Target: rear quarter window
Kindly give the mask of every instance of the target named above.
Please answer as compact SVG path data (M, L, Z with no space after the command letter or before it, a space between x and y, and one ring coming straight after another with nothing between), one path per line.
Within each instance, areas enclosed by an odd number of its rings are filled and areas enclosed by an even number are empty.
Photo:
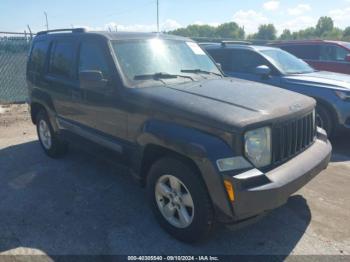
M48 43L45 41L37 41L39 42L34 42L32 50L30 57L28 66L28 70L32 72L42 72L44 69L46 59L48 48Z

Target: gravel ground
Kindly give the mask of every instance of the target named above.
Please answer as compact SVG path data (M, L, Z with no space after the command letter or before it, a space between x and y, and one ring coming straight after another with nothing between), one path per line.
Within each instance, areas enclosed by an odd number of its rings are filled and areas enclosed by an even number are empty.
M206 242L194 245L183 244L173 239L161 230L153 217L145 199L145 191L136 184L123 167L114 162L112 154L93 153L75 145L63 160L52 160L45 156L38 144L35 129L29 118L27 107L23 105L0 107L0 254L88 255L105 254L153 254L233 254L237 255L274 254L285 256L293 254L311 255L315 254L332 255L350 255L350 143L349 134L345 134L333 141L334 155L330 166L300 191L290 198L288 204L274 211L255 224L235 231L219 227Z

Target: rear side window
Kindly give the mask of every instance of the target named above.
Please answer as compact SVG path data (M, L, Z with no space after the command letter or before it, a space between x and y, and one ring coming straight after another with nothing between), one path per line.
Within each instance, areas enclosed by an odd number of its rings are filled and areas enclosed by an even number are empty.
M69 41L65 42L54 42L51 51L50 61L49 72L54 75L69 79L73 79L74 77L75 51L75 44L72 42L67 42Z
M318 45L292 45L288 46L280 46L280 48L292 54L301 59L312 60L319 60L320 56L320 46Z
M346 57L349 53L347 49L334 45L322 45L321 47L321 51L320 60L325 61L336 61L340 62L345 61Z
M48 46L48 43L44 41L38 41L33 44L33 46L29 62L28 69L31 71L38 72L42 72L44 68L45 64Z
M80 49L79 70L79 71L94 70L101 71L103 75L104 78L107 79L110 77L110 73L105 53L103 51L102 47L96 42L82 42Z

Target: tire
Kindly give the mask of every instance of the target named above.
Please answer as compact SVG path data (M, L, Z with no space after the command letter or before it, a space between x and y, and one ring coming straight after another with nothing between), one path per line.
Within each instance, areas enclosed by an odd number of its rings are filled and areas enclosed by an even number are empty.
M316 109L316 125L322 128L327 132L328 136L328 137L332 137L334 133L334 124L332 119L332 115L327 108L322 105L318 105Z
M210 199L206 188L203 182L195 170L183 161L176 158L167 157L156 161L152 166L148 175L147 182L147 187L148 195L151 206L156 218L163 229L178 240L190 243L205 239L212 230L214 223L214 214ZM173 179L173 185L176 178L181 186L175 191L175 195L180 195L180 201L176 202L177 198L173 196L172 201L170 196L164 197L164 193L172 189L170 182ZM170 219L164 215L168 213L163 210L170 210L169 213L174 213L173 217ZM181 219L179 214L184 214L184 210L188 213L187 219ZM173 202L176 207L174 212L174 208L165 209L164 207L172 204ZM165 185L169 188L160 190L160 185ZM181 215L181 218L186 218L186 216ZM191 208L191 203L194 207ZM189 193L189 198L187 193Z
M66 142L61 140L58 136L54 131L45 110L41 110L37 115L36 120L37 134L41 145L44 151L49 157L54 158L60 158L64 156L67 152L68 147Z

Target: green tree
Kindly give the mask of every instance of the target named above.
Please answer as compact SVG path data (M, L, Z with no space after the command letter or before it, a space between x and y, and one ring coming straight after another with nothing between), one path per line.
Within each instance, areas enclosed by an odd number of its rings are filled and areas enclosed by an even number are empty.
M324 16L319 19L317 24L316 27L316 34L320 37L324 35L325 33L330 32L334 29L334 23L331 17Z
M342 36L343 40L350 41L350 27L346 27L343 32L343 38Z
M244 39L245 35L244 29L240 27L234 22L229 22L231 23L226 23L222 24L217 27L215 27L208 25L190 25L185 28L181 28L173 31L168 32L168 33L182 36L195 38L197 37L201 37L216 38L214 37L223 38L240 39Z
M310 27L299 31L296 33L296 38L294 39L305 39L303 40L310 39L314 39L318 38L318 36L316 32L316 29L314 27Z
M266 24L264 25L260 25L258 31L254 36L255 39L258 40L276 40L277 36L276 37L277 31L273 24Z
M293 40L293 36L290 30L289 29L285 29L282 33L280 37L278 38L281 40Z
M229 22L231 23L225 23L218 26L215 31L216 31L216 36L218 37L225 38L240 39L244 39L245 35L244 29L238 26L238 24L234 22Z
M322 36L323 39L332 40L342 40L343 38L343 30L342 30L338 28L334 28L330 31L325 32Z
M187 37L215 37L216 32L216 28L208 25L190 25L185 28L181 28L173 31L167 32L171 34L179 35Z

